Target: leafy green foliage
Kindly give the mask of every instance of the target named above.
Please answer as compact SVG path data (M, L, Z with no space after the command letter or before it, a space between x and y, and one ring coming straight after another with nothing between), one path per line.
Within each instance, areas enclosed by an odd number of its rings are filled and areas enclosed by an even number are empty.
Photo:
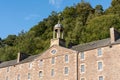
M64 27L64 38L66 41L66 47L68 47L72 44L73 45L89 42L106 38L110 37L109 36L109 29L110 27L114 27L120 30L120 17L118 13L116 12L120 9L119 2L118 0L113 0L112 3L112 5L108 9L104 11L102 6L97 4L95 8L92 8L90 4L83 1L82 2L70 7L66 7L63 11L58 13L54 11L45 19L34 26L27 32L22 31L17 35L19 36L13 35L7 35L9 36L5 39L1 39L0 37L0 60L4 61L7 60L15 59L17 55L18 52L24 52L31 55L38 54L44 51L49 48L50 43L50 39L52 39L53 32L53 28L56 23L57 25L58 19L58 14L61 14L61 16L59 17L61 21L61 23Z
M120 12L120 7L119 3L120 5L120 0L112 0L111 7L106 10L106 13L109 14L118 14L119 16Z

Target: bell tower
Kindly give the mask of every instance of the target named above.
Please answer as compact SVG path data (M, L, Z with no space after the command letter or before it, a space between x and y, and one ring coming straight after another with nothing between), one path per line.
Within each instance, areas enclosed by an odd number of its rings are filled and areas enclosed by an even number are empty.
M65 46L65 42L63 38L65 37L63 37L64 35L64 29L62 25L61 26L60 21L58 21L58 23L54 26L53 33L53 39L51 39L51 43L50 46L58 45L59 46Z
M53 34L53 39L57 38L58 39L63 39L63 27L60 23L59 21L58 24L57 23L54 27Z

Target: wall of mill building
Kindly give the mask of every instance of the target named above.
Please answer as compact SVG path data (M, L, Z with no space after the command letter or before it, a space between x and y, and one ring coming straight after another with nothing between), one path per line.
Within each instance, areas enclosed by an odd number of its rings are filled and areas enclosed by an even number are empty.
M111 47L107 46L105 47L101 47L102 53L102 55L100 56L97 55L98 51L98 49L88 50L89 51L84 51L84 60L81 60L80 55L80 51L79 54L75 51L68 49L57 46L55 46L48 50L42 55L37 58L31 62L20 64L12 66L1 68L0 69L0 80L6 80L6 77L8 77L8 80L17 80L17 76L20 75L20 80L28 80L28 73L30 73L30 80L81 80L81 78L84 78L86 80L98 80L99 76L103 76L104 78L104 80L119 80L120 78L120 72L119 74L120 68L120 63L120 45L118 44L119 45L114 45ZM98 70L98 63L100 60L103 64L103 66L102 70ZM69 74L67 75L64 74L64 68L67 67L69 68ZM85 72L83 73L81 73L81 66L82 64L85 65ZM65 61L65 57L66 53L69 57L69 61L67 64ZM54 49L58 50L56 51L58 52L54 55L51 54L51 50ZM55 57L55 63L53 64L51 64L51 58L54 57ZM39 75L39 71L43 71L43 77L40 78ZM51 76L51 69L54 69L54 76ZM39 65L41 59L43 60L43 64L41 67L40 64ZM32 67L30 67L30 64L32 64ZM8 69L9 67L9 71L7 71ZM78 75L77 73L78 71Z

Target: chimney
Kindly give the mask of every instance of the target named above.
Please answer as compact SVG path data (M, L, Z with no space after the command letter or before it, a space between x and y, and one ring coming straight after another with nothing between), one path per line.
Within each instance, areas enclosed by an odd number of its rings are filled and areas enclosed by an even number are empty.
M112 27L111 29L110 27L110 33L111 43L114 43L116 40L120 38L120 32L119 32Z
M24 53L19 52L17 58L17 63L18 63L28 57L30 55L28 55Z

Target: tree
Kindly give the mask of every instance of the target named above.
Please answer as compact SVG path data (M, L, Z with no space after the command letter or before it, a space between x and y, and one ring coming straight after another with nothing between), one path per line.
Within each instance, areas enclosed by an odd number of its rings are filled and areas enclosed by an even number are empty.
M0 40L0 48L3 47L3 42L1 37Z
M76 12L78 17L80 17L81 16L83 24L84 26L86 24L87 20L87 19L89 15L93 9L89 3L81 2L83 3L79 3L76 7Z
M102 5L96 5L95 10L95 16L99 16L103 14L103 9Z
M76 9L73 5L72 7L66 7L62 13L63 18L69 18L67 17L76 18L77 14L76 13Z
M17 37L16 35L8 35L8 37L4 40L4 44L6 44L10 46L11 46L15 45L15 41Z
M114 27L119 30L120 28L120 20L118 16L116 15L102 15L104 16L97 17L91 20L87 26L86 29L87 34L84 36L88 39L86 39L88 43L89 42L95 40L99 40L110 37L109 35L109 31L110 27Z
M110 13L115 14L120 14L120 7L119 3L120 5L120 0L112 0L111 7L109 7L106 11L107 14L112 14Z

